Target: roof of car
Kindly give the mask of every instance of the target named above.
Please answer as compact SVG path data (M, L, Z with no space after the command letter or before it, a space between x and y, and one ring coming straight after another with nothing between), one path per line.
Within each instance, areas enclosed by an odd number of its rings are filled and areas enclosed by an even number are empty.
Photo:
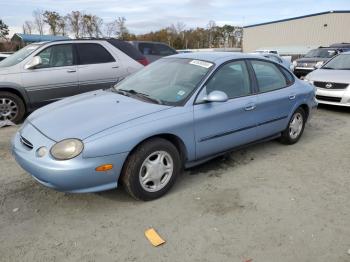
M177 58L183 58L201 60L212 62L214 63L220 61L225 61L233 59L248 58L261 58L261 56L257 55L248 54L239 52L194 52L190 53L182 53L166 57L164 58L172 58L176 57Z

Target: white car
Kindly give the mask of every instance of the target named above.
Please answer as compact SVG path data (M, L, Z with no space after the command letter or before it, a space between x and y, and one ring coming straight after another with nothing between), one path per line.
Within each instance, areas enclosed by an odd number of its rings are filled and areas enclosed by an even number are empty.
M282 57L277 54L273 53L263 52L255 52L250 54L258 55L262 56L280 64L285 66L287 68L291 70L292 70L292 64L288 61Z
M350 107L350 52L345 52L336 56L330 60L320 68L308 74L304 79L316 87L316 98L318 103Z

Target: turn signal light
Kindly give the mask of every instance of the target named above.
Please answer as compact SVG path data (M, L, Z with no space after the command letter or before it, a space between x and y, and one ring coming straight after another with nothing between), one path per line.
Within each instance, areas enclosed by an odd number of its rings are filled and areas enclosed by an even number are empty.
M113 165L111 164L106 164L96 167L96 169L94 170L101 172L107 171L112 169L113 167Z

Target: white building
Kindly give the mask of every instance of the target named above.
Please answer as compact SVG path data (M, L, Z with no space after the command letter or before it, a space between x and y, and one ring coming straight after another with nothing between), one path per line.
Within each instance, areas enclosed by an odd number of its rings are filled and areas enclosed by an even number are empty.
M243 29L243 52L252 52L258 49L274 49L283 54L302 54L313 48L316 48L320 46L327 46L334 43L350 43L350 10L345 11L331 11L319 13L270 22L246 26Z

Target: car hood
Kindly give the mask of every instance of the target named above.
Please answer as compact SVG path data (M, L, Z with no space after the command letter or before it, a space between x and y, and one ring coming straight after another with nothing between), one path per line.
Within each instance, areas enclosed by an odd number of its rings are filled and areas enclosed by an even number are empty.
M296 60L298 64L299 63L316 63L320 61L326 61L330 58L322 58L312 57L314 58L310 57L312 58L300 58Z
M341 83L350 83L350 70L340 70L322 69L323 68L316 70L307 75L307 79L309 80L316 81L324 82Z
M98 91L90 92L64 99L60 101L44 107L36 111L28 117L28 121L47 137L57 142L67 138L77 138L83 140L90 136L110 128L135 119L151 114L171 108L170 106L159 105L141 101L133 98L120 95L110 91L104 91L100 90Z

